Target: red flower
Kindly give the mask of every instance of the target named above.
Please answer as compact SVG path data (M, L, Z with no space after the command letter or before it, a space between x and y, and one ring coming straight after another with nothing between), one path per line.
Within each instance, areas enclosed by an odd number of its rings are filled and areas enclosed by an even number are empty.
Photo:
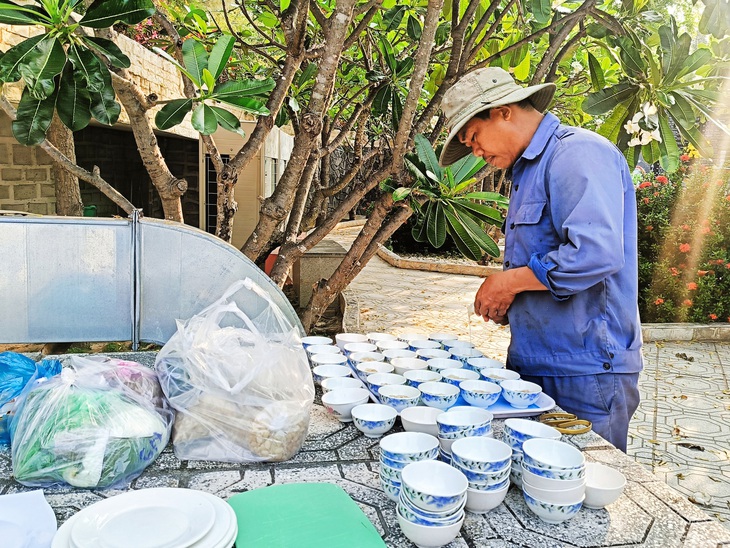
M660 298L657 298L654 302L654 304L658 306L664 303L664 299Z
M667 177L662 175L660 175L655 178L655 180L658 182L662 184L666 184L669 182Z
M671 267L670 269L672 276L676 276L675 277L679 275L679 272L677 268L675 267Z
M687 283L687 289L690 290L696 290L698 286L697 285L695 282L691 282Z
M681 225L682 230L688 231L690 230L690 226L686 224L682 224L684 225Z
M683 154L678 158L683 162L687 162L690 160L690 156L687 154Z
M646 182L642 182L638 187L640 189L646 188L652 186L652 183L648 181L644 181Z
M653 230L653 226L651 225L647 226L646 229L647 231L651 231Z
M709 271L703 270L698 270L697 272L698 276L702 277L706 275Z
M707 226L705 226L701 228L701 233L704 234L710 234L711 232L711 228Z
M729 194L727 195L726 195L725 199L730 202L730 194Z
M650 201L648 197L644 197L646 198L643 198L643 203L645 204L649 204Z
M689 252L691 248L690 244L686 243L682 243L679 247L679 251L683 253L687 253Z
M685 299L682 303L684 306L691 307L692 305L692 301L689 299Z
M718 316L716 314L712 313L708 315L711 320L717 320Z
M725 267L728 269L730 269L730 263L725 264Z
M657 197L661 194L658 192L654 192L653 195L655 197Z

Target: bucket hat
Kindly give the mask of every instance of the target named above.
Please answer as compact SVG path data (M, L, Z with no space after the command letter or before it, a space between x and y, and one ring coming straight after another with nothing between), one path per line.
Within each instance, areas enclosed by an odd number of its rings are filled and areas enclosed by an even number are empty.
M525 87L518 85L507 71L497 67L486 67L472 72L464 76L446 92L440 106L447 119L449 133L440 157L440 164L445 166L451 164L470 153L470 148L460 142L457 135L464 125L478 113L495 107L518 102L528 98L536 110L544 112L552 100L556 87L554 83L549 83Z

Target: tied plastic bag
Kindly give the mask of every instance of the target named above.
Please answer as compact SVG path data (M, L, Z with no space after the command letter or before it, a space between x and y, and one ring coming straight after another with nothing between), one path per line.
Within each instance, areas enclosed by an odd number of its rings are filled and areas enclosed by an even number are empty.
M173 417L172 410L157 407L126 386L108 378L110 366L85 359L85 363L64 368L61 374L37 385L26 388L15 418L11 424L11 453L15 479L24 485L43 486L66 484L80 488L104 488L125 484L139 475L159 454L168 443Z
M19 396L27 385L60 373L61 365L59 361L45 359L38 364L31 359L21 354L13 352L2 352L0 356L0 444L6 444L10 443L9 425L13 418L19 402Z
M298 332L264 290L248 278L232 285L219 300L185 322L178 322L178 329L158 354L155 364L164 393L177 414L172 436L175 453L180 459L238 462L282 461L290 458L300 449L307 432L314 395L314 386L306 354L302 347ZM250 317L237 306L233 299L237 294L260 306L261 312L255 317Z

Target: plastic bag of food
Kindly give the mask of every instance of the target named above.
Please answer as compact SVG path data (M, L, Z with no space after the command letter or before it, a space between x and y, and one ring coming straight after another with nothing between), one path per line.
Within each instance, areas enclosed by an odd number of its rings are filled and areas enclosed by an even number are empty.
M46 359L38 364L26 356L13 352L2 352L0 356L0 444L6 444L10 443L9 425L14 415L22 391L28 384L60 373L61 365L59 361Z
M177 414L172 436L175 454L182 459L240 462L280 461L291 458L301 447L307 432L314 393L311 371L298 332L264 290L248 278L232 285L220 299L197 315L184 322L178 322L178 329L158 354L155 365L164 392ZM258 303L261 311L256 317L249 317L234 303L237 295Z
M27 387L10 429L12 462L15 479L24 485L43 486L66 484L80 488L104 488L124 484L136 477L156 458L166 445L169 438L173 416L172 411L156 407L133 391L103 377L108 366L85 365L77 368L72 365L62 370L61 374L42 383Z

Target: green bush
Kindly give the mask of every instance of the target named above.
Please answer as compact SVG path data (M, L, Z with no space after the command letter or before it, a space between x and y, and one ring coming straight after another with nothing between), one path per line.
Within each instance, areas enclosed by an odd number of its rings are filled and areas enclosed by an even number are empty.
M730 322L730 185L725 170L714 170L704 165L694 165L689 155L681 155L682 164L679 170L672 174L655 175L651 173L641 174L635 178L638 211L639 277L639 305L642 322Z

